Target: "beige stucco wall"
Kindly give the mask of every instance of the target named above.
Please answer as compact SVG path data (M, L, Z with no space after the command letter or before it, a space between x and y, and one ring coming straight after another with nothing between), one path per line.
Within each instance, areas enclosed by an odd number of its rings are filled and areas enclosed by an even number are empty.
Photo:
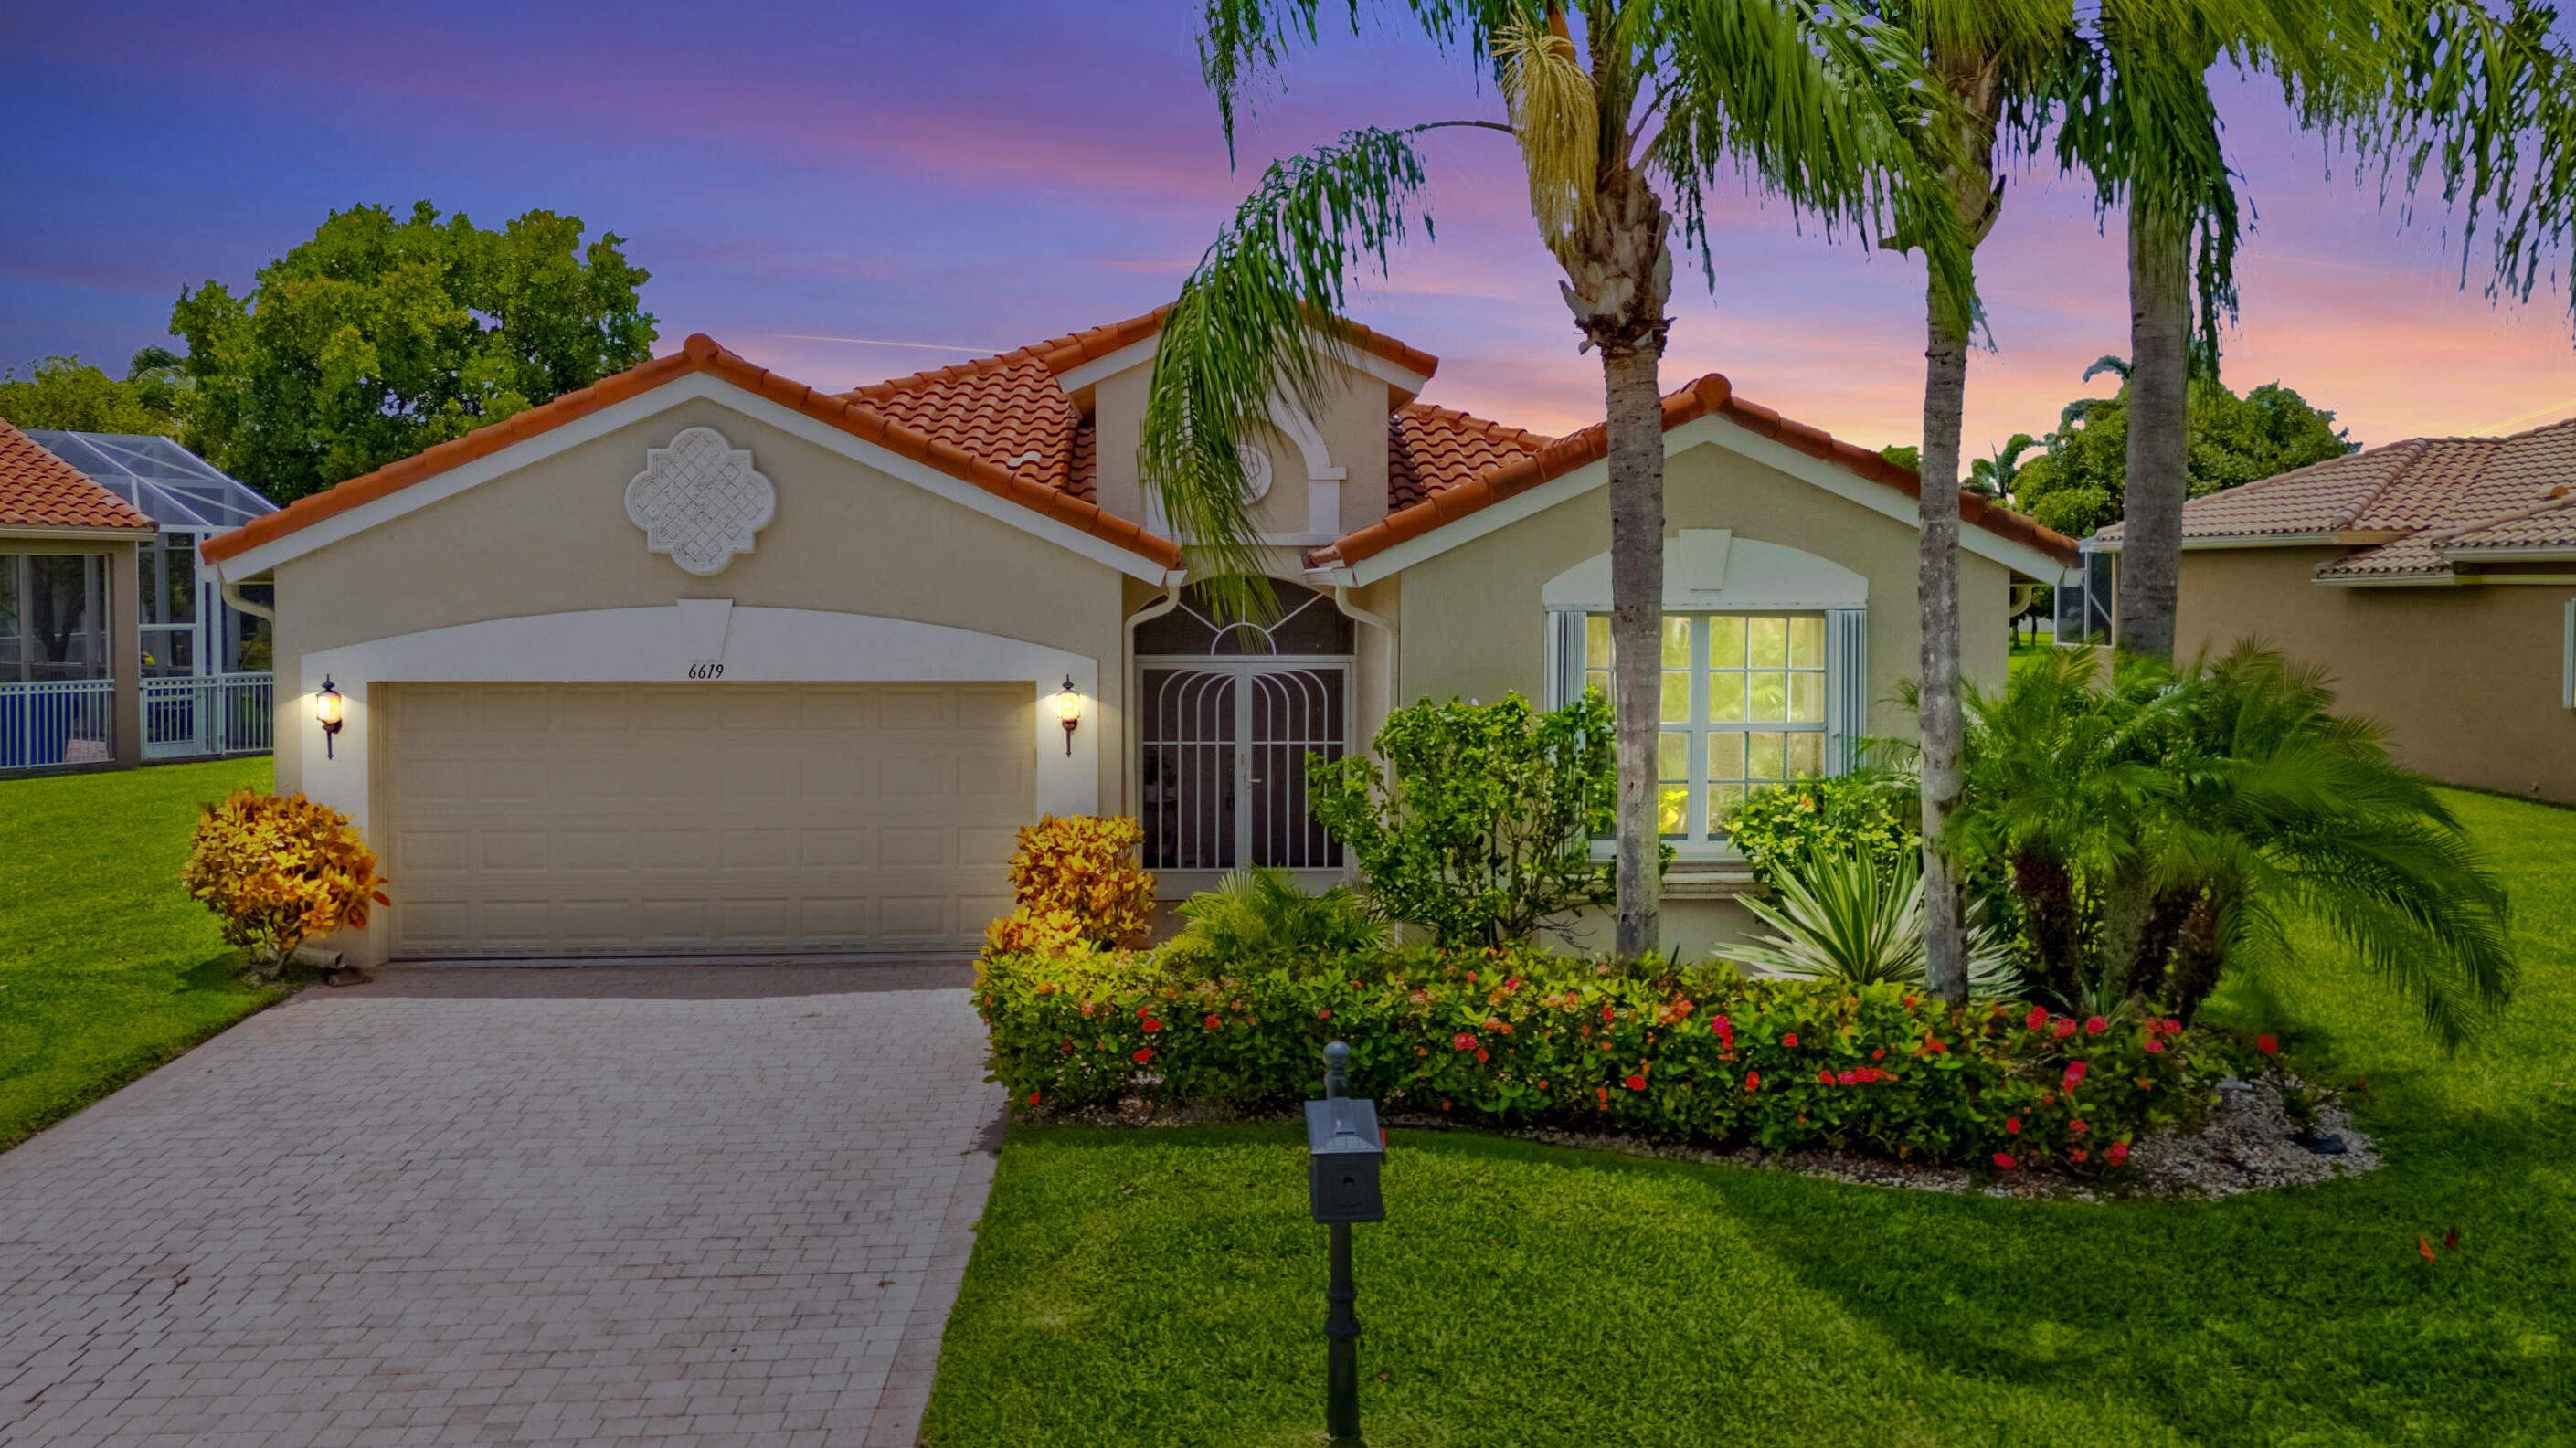
M277 788L301 788L313 705L300 691L300 657L321 650L459 624L560 612L669 605L678 598L725 598L745 606L881 615L998 635L1092 657L1100 663L1102 699L1085 723L1124 738L1120 572L708 399L695 399L277 567L276 656L280 681ZM647 547L625 510L624 491L652 448L697 425L713 427L752 456L777 493L774 520L758 534L756 549L713 577L695 578ZM1104 748L1100 789L1105 803L1123 798L1123 749Z
M2315 567L2345 552L2332 547L2187 551L2183 556L2177 624L2177 656L2222 651L2244 637L2257 637L2294 660L2322 665L2333 675L2342 709L2383 725L2401 761L2436 779L2576 805L2576 714L2562 706L2565 611L2576 581L2391 587L2324 586L2311 581Z
M1331 373L1340 383L1314 422L1323 442L1327 465L1347 470L1339 485L1339 531L1348 532L1380 519L1386 512L1389 389L1385 383L1357 369L1334 366ZM1148 361L1102 379L1092 388L1097 444L1096 500L1105 511L1140 522L1147 520L1137 458L1151 369ZM1273 462L1272 488L1253 510L1255 528L1269 535L1306 535L1310 529L1309 463L1302 449L1276 429L1263 428L1256 440Z
M1545 648L1542 588L1555 575L1610 548L1607 491L1597 489L1405 570L1406 615L1398 692L1403 699L1457 696L1492 700L1513 689L1532 699L1542 698ZM1709 443L1672 457L1666 467L1667 536L1689 529L1727 529L1742 537L1798 548L1850 568L1869 582L1870 732L1889 736L1911 731L1911 720L1892 703L1898 684L1919 674L1920 635L1916 587L1918 538L1912 526ZM2003 565L1963 552L1960 561L1964 669L1971 679L1999 685L2008 666L2007 614L2011 575Z

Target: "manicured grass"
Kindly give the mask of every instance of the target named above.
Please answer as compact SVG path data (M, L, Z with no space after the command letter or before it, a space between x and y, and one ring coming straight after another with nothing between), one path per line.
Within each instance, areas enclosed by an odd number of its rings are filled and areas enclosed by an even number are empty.
M270 760L259 757L111 773L0 781L0 1149L80 1108L274 999L277 993L245 986L212 918L177 882L199 804L243 787L269 787Z
M2525 972L2520 1002L2476 1051L2446 1060L2399 1005L2326 952L2277 980L2232 983L2212 1009L2219 1020L2283 1032L2292 1051L2368 1089L2354 1100L2390 1165L2360 1180L2218 1202L2027 1203L1850 1187L1781 1174L1610 1157L1461 1134L1396 1132L1386 1177L1391 1221L1357 1229L1366 1427L1376 1448L1933 1445L2534 1445L2576 1442L2576 841L2576 813L2463 794L2453 800L2512 876ZM1320 1441L1324 1233L1305 1219L1301 1135L1267 1124L1150 1132L1021 1127L1013 1131L944 1352L926 1440L943 1448L1013 1445L1308 1445ZM2428 1267L2415 1248L2457 1226L2463 1246Z

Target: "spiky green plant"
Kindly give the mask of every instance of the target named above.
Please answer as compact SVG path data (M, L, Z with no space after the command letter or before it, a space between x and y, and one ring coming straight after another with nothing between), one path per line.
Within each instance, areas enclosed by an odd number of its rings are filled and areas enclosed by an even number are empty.
M1919 854L1905 852L1888 861L1853 851L1811 851L1775 876L1773 901L1746 896L1742 904L1773 931L1769 936L1723 945L1715 954L1757 976L1835 980L1851 985L1887 983L1921 986L1927 982L1925 889ZM1964 936L1963 962L1970 997L1984 999L2009 997L2020 984L2008 941L1981 924L1972 924Z
M1198 893L1175 909L1187 926L1169 948L1174 958L1215 973L1239 974L1269 968L1311 969L1319 962L1382 950L1389 940L1389 923L1373 902L1347 884L1337 883L1310 894L1284 869L1249 866L1226 874L1215 890Z

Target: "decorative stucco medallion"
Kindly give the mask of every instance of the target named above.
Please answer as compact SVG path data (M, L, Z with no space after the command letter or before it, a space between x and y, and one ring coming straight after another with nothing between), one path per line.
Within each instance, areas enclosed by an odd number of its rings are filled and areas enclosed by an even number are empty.
M734 554L753 552L756 533L773 519L776 492L769 480L754 468L751 452L735 448L716 430L701 426L681 430L666 448L647 448L647 465L626 487L626 506L630 519L646 533L648 550L669 555L678 566L692 575L709 576L725 570Z
M1257 502L1264 498L1271 487L1275 468L1268 453L1258 445L1243 445L1238 450L1238 457L1242 467L1242 496L1246 503Z

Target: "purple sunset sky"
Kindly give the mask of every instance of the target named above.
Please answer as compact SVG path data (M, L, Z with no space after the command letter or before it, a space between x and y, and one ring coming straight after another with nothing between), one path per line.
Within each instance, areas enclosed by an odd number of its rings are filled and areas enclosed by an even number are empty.
M1244 169L1232 170L1194 55L1196 4L1173 0L1119 6L675 4L143 4L101 0L0 16L14 82L0 97L18 199L0 233L0 366L67 351L111 367L163 334L177 292L212 277L238 288L337 207L429 199L490 226L533 206L571 213L626 238L667 351L695 330L802 381L840 388L1129 316L1163 302L1265 160L1350 127L1500 113L1476 66L1371 22L1300 57L1243 135ZM2285 380L2374 444L2423 433L2504 431L2576 413L2576 369L2562 293L2496 308L2460 277L2438 213L2403 233L2369 190L2335 178L2257 88L2229 94L2229 140L2260 218L2242 266L2244 308L2226 360L2231 385ZM1721 194L1715 293L1692 266L1680 283L1667 383L1719 369L1749 398L1868 445L1913 439L1920 425L1920 266L1795 231L1780 211ZM1417 244L1361 290L1355 316L1444 359L1427 399L1555 433L1599 419L1597 369L1577 353L1502 137L1450 130L1430 138L1437 244ZM2123 246L2100 232L2087 192L2038 172L2016 181L1980 266L1999 350L1973 363L1967 445L1972 456L2016 429L2044 432L2094 356L2127 350Z

